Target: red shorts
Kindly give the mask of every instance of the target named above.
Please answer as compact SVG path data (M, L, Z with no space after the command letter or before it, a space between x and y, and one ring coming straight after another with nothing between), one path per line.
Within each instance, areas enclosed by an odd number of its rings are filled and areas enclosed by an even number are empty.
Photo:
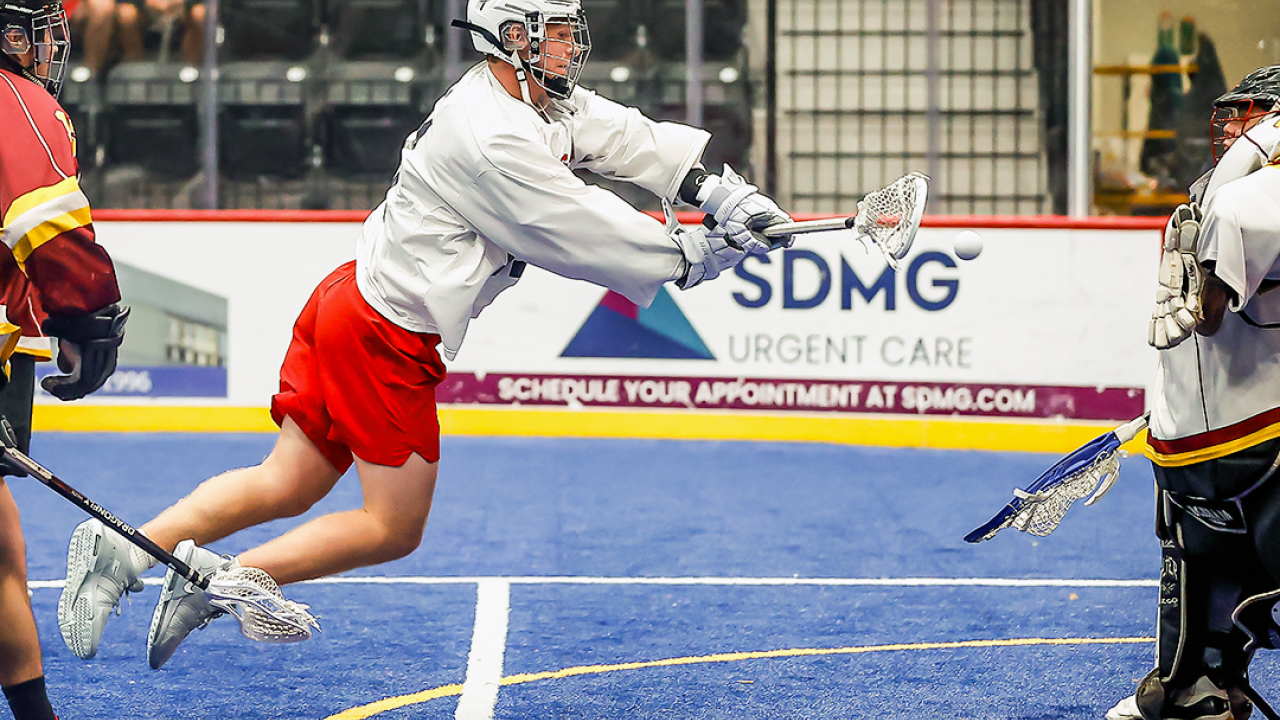
M400 466L415 452L432 463L439 460L439 430L434 390L447 374L435 347L440 341L439 335L410 332L385 319L364 300L356 286L354 260L339 267L319 284L299 316L280 374L280 392L272 398L271 417L280 426L286 416L292 418L334 467L344 473L353 462L353 455L377 465Z

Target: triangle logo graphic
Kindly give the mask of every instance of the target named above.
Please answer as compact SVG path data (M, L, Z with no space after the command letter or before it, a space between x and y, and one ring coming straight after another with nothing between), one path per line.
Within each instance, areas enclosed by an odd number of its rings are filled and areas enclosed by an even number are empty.
M641 308L613 290L608 292L561 354L562 357L634 358L639 359L690 359L715 360L712 354L665 288L660 288L654 301L649 308Z

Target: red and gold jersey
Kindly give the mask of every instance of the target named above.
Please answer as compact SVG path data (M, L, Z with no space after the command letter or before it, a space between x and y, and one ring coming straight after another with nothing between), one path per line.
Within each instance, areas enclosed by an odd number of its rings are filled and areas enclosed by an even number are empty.
M28 279L43 310L54 315L80 314L93 311L120 300L113 264L104 249L96 243L88 200L80 189L75 151L75 133L69 117L53 97L40 86L6 70L0 69L0 196L0 297L18 299L31 295L20 287ZM11 321L17 323L28 307L12 307Z

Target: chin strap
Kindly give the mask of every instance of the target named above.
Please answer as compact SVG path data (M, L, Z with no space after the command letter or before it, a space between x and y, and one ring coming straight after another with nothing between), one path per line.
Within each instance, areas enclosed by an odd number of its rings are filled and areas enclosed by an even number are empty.
M529 86L529 74L526 67L516 67L516 78L520 86L523 101L537 110L537 106L533 103Z

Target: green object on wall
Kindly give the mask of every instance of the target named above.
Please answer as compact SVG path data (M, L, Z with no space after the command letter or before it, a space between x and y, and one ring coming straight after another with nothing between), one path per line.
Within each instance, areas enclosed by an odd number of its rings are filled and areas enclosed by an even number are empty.
M1197 38L1196 27L1194 19L1190 16L1184 16L1181 20L1179 26L1179 45L1178 43L1179 54L1184 56L1193 55L1197 52L1197 48L1196 44Z

